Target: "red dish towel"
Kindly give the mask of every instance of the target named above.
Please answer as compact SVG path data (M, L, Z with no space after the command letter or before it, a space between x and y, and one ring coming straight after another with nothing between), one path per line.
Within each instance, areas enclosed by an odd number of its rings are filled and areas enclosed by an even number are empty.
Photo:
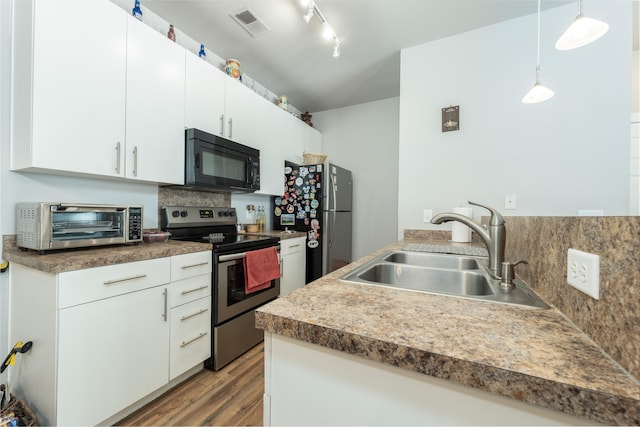
M271 280L280 278L280 266L278 260L278 254L275 246L263 249L255 250L246 252L246 256L244 260L245 282L245 293L249 294L269 287Z

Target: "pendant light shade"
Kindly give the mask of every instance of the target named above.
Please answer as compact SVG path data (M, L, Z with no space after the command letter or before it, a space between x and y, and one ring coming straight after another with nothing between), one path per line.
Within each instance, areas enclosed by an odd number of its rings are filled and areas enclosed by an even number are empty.
M591 18L587 17L582 14L582 5L580 0L579 1L579 13L574 21L558 40L554 46L559 50L568 50L578 48L586 45L596 40L602 36L608 31L609 27L607 23Z
M554 92L544 86L540 82L540 12L541 0L538 0L537 27L537 56L536 77L536 81L532 89L522 98L522 102L526 104L537 103L547 100L554 96Z
M536 75L536 82L530 91L523 97L522 102L526 104L536 103L544 101L549 99L554 96L554 92L541 84L539 81L539 72L540 68L538 65Z

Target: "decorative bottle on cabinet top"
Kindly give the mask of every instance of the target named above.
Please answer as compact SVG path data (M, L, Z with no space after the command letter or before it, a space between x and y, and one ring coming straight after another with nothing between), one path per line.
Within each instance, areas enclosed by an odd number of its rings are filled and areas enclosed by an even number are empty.
M171 23L169 26L168 34L167 32L167 37L171 40L175 42L176 40L176 38L174 30L174 27Z
M134 6L132 10L132 15L137 19L141 21L142 21L142 11L140 7L140 0L135 0L135 2Z
M198 54L198 56L204 59L206 58L206 54L204 46L204 44L201 44L200 50Z

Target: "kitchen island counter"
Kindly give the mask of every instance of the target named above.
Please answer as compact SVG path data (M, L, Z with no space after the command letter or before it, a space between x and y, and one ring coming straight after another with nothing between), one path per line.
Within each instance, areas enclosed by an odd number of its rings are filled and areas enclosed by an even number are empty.
M141 243L137 245L130 244L124 245L100 246L89 248L59 250L49 251L44 256L33 250L23 251L17 248L15 235L3 236L3 257L8 261L48 273L58 273L138 261L160 258L203 251L212 250L212 245L208 243L203 243L169 240L159 243Z
M541 310L460 298L421 293L340 281L339 277L387 250L399 249L414 241L406 240L389 246L359 260L259 309L256 313L256 325L269 333L328 348L373 361L398 367L542 407L607 424L640 425L640 383L606 354L556 308Z

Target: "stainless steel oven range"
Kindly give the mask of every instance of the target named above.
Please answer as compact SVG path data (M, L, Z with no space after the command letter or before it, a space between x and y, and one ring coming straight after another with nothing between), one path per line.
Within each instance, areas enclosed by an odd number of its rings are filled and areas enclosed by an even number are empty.
M244 259L247 252L274 246L279 250L279 238L237 234L237 218L235 208L225 207L162 207L161 214L161 228L171 233L171 239L208 242L213 245L212 257L214 262L212 278L213 297L212 302L212 357L205 362L205 367L212 370L218 370L263 340L263 331L255 328L255 309L278 297L280 293L280 279L272 280L269 287L252 293L245 293Z

